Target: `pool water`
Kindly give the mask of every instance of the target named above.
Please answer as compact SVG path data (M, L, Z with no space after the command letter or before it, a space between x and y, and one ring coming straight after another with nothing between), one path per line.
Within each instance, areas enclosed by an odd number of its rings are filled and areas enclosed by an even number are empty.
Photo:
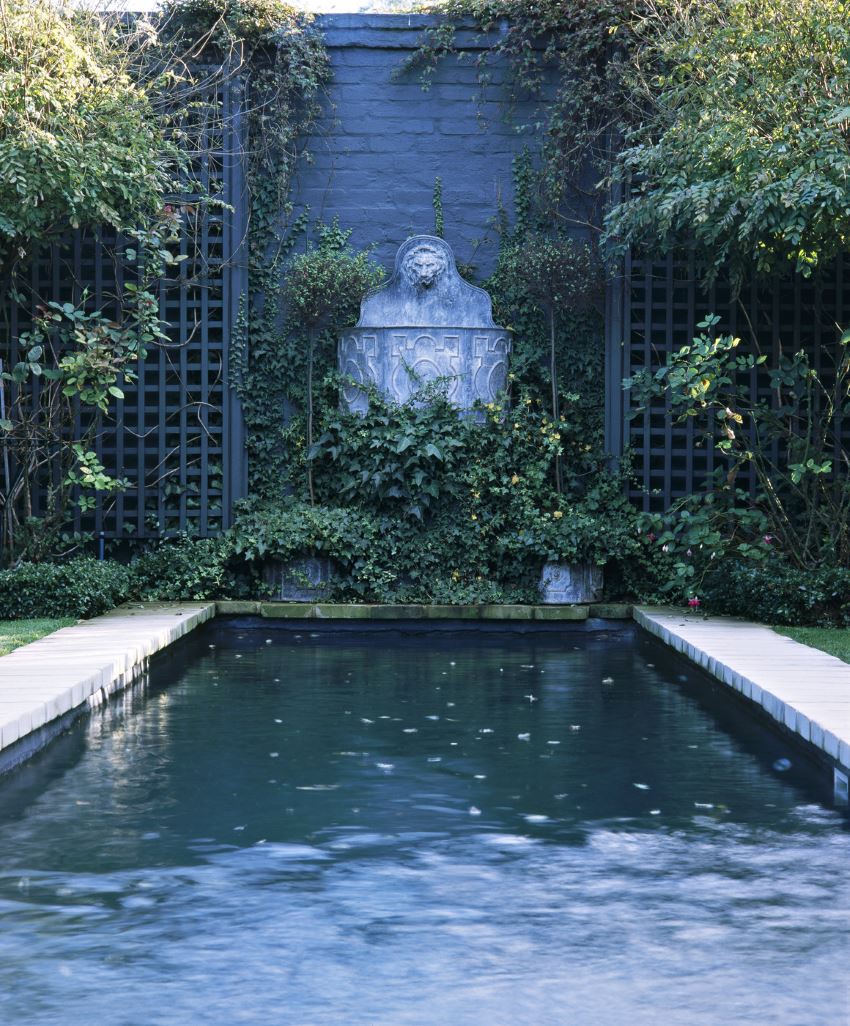
M0 1023L10 1026L519 1026L828 1026L850 1022L847 979L850 831L813 768L711 684L654 643L630 633L470 634L275 630L258 622L208 629L156 664L149 683L78 724L38 757L0 782Z

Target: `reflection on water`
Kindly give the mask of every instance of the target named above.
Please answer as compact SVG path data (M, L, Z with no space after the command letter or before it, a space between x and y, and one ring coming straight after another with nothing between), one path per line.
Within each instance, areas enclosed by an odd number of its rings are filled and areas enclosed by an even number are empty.
M850 834L802 760L698 681L658 648L625 636L594 639L578 634L501 637L268 633L264 629L211 630L196 642L196 657L159 665L146 697L128 715L99 714L0 785L0 1023L25 1026L229 1026L240 1023L292 1026L744 1026L824 1026L849 1022L847 983Z

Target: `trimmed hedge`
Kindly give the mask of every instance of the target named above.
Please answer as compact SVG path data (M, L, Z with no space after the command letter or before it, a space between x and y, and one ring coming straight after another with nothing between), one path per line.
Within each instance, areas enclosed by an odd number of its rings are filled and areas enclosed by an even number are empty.
M17 619L47 617L87 618L104 613L126 599L130 591L130 573L127 567L111 561L102 562L90 557L80 557L61 564L37 563L24 563L14 569L0 571L0 619Z
M225 598L257 597L258 588L252 588L249 567L243 558L234 559L234 546L231 537L226 536L194 540L186 537L165 541L137 557L130 565L132 598L144 600L205 600Z
M705 612L727 614L775 625L806 626L850 626L850 567L825 567L804 571L777 561L754 563L724 561L710 571L704 580L701 596Z
M91 557L79 557L64 563L24 563L13 569L0 571L0 619L12 620L43 617L87 618L101 614L127 600L209 600L223 598L257 597L264 592L243 557L234 557L232 540L225 537L195 540L184 537L163 542L139 556L128 566L113 560L99 561Z

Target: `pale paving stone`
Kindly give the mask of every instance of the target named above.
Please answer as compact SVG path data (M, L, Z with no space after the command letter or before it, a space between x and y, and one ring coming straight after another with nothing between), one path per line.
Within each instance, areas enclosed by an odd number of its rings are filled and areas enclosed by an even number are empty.
M634 607L634 619L646 630L703 668L713 676L763 708L770 716L834 759L845 771L850 770L850 665L821 651L800 644L764 626L724 617L698 618L661 608Z
M215 615L215 603L151 603L122 607L96 619L65 628L0 658L0 752L29 734L71 712L98 703L108 694L128 685L143 670L150 657Z

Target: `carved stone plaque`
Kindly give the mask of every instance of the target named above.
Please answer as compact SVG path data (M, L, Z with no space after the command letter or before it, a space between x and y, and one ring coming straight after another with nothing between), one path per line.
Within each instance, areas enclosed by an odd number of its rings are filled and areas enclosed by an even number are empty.
M493 324L491 299L485 291L464 281L459 275L451 247L440 238L422 235L407 240L399 249L390 281L367 294L362 301L359 323L339 341L338 368L346 380L342 401L351 411L364 413L369 405L363 384L372 384L393 401L404 403L423 385L437 378L448 379L448 399L461 410L469 410L476 400L490 403L505 386L511 343L508 331Z
M542 604L567 604L597 602L601 597L603 586L603 572L601 567L588 563L574 564L547 562L543 568L539 587Z

